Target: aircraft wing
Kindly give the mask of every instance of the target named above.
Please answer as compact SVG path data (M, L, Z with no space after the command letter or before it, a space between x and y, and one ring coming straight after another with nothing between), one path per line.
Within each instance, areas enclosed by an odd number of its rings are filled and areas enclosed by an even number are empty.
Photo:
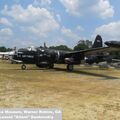
M14 55L15 51L11 51L9 52L0 52L0 55Z
M120 59L112 59L113 62L120 62Z
M114 51L116 51L120 50L120 48L110 47L102 47L98 48L93 48L85 50L78 51L74 52L67 53L66 55L70 56L74 55L83 54L84 56L97 54L102 53Z
M8 52L0 52L0 55L8 55Z

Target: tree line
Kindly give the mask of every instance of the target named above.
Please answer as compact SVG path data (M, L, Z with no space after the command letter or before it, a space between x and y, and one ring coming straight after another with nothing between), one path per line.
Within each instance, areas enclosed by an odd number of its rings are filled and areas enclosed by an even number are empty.
M7 48L4 46L0 46L0 52L7 52L13 50L11 48Z
M80 43L76 45L73 49L68 47L67 45L63 45L55 46L51 46L48 48L58 50L71 51L77 51L87 49L89 48L86 44L82 43Z
M82 43L78 43L73 49L68 47L67 45L51 46L49 47L50 49L59 50L70 51L74 51L72 50L77 51L87 49L89 48L86 44ZM4 47L6 46L1 46L0 48L0 52L4 52L11 51L13 49L9 48Z

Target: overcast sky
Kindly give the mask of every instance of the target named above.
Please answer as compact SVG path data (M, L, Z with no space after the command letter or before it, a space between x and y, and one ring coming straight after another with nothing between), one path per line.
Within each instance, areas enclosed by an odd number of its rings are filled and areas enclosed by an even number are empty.
M77 41L81 39L88 39L93 41L95 36L99 34L103 37L104 41L109 40L120 40L120 8L119 10L120 4L120 0L0 0L0 46L13 47L15 46L20 47L25 47L33 45L38 46L42 45L45 41L48 46L53 45L57 45L64 44L69 46L70 47L74 47L72 46L76 45Z

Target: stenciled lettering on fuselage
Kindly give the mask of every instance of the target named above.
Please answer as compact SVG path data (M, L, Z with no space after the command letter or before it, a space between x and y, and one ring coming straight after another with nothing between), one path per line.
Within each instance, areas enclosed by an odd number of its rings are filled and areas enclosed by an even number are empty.
M18 57L27 58L34 58L34 55L18 55Z

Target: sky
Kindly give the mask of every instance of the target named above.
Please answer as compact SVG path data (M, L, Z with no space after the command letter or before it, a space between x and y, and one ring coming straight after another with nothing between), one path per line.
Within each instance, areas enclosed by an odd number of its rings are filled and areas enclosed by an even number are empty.
M104 41L112 40L116 40L120 41L120 9L119 11L120 0L0 0L0 46L13 47L15 46L19 48L22 47L35 46L39 46L43 45L44 42L46 42L47 46L54 46L63 44L68 46L72 48L76 45L78 41L82 39L86 40L87 39L93 41L94 41L95 37L97 34L101 35Z

